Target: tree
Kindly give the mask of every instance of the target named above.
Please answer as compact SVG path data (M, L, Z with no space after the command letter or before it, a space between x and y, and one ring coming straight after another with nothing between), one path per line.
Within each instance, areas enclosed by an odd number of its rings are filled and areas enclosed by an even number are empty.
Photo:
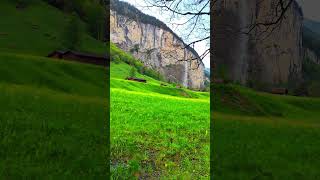
M89 26L89 29L94 38L95 38L98 40L104 40L106 29L106 19L105 7L103 7L103 5L97 2L98 3L88 3L86 6L87 20L86 20Z
M63 47L69 50L76 50L80 45L81 47L81 37L82 29L80 21L75 13L73 13L73 14L65 29L63 37Z
M166 13L170 15L168 22L175 26L176 31L180 30L180 34L185 42L189 42L183 45L182 49L187 49L197 56L184 59L179 59L176 61L188 61L192 60L197 62L197 67L202 64L202 60L206 57L210 55L210 50L209 46L210 42L210 1L208 0L148 0L144 0L147 5L145 8L153 8L155 7L159 9L161 13ZM205 42L208 48L202 54L198 55L193 49L196 44L201 42ZM166 52L166 56L175 56L176 54L175 49L171 52Z
M136 75L136 68L133 66L131 66L129 73L129 77L135 77Z

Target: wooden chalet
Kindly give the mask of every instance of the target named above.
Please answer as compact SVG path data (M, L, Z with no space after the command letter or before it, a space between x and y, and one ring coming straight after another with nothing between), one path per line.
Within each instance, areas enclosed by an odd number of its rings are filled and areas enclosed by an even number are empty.
M225 83L224 79L216 78L214 78L213 81L214 84L225 84Z
M274 94L283 95L287 95L288 93L288 89L286 88L272 88L271 93Z
M140 82L145 83L147 82L147 80L133 77L129 77L125 79L128 80Z

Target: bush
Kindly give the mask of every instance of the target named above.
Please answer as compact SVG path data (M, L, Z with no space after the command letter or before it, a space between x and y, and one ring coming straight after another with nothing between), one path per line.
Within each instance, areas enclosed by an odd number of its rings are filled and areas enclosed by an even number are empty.
M320 82L312 82L308 89L308 95L315 97L320 97Z
M129 77L136 77L136 68L132 66L129 72Z
M307 82L303 82L301 83L294 88L292 92L293 92L293 95L298 96L307 96L309 95L308 84Z
M119 56L117 55L114 56L113 55L111 59L113 63L114 62L116 64L118 64L122 62Z
M149 68L145 68L144 72L143 74L158 80L163 81L164 81L164 77L158 72L154 70Z

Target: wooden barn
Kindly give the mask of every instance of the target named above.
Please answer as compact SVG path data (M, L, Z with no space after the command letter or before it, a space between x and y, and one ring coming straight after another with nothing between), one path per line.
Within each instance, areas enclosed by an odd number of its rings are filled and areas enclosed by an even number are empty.
M136 81L139 82L145 83L148 82L144 79L132 77L127 77L126 80Z
M100 56L92 54L79 52L73 51L55 51L51 53L46 57L61 59L72 61L75 61L83 63L93 64L103 66L107 66L108 64L108 60L107 56Z
M283 95L287 95L288 93L288 89L284 88L272 88L271 93L274 94Z
M214 78L213 81L214 84L225 84L225 83L224 79L216 78Z

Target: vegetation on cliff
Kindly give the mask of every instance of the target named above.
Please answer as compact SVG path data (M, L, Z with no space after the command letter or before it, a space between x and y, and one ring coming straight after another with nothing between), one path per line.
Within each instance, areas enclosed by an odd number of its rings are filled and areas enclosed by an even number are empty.
M302 75L304 82L303 82L301 90L305 92L305 94L309 95L310 96L315 96L319 97L320 95L320 65L315 63L310 58L312 57L304 57L302 65ZM316 56L320 57L320 23L312 20L305 19L303 25L303 47L309 50L315 54Z
M148 76L161 81L165 81L165 78L158 72L150 68L147 68L143 63L136 59L131 55L127 53L126 53L117 47L115 44L111 43L110 44L110 53L111 61L116 64L123 63L129 64L133 68L141 74Z
M320 97L320 65L312 61L308 58L306 58L303 62L302 69L302 73L304 81L302 90L305 91L308 96L315 97Z
M310 20L304 20L303 31L303 46L311 50L316 53L316 55L320 56L320 23Z

